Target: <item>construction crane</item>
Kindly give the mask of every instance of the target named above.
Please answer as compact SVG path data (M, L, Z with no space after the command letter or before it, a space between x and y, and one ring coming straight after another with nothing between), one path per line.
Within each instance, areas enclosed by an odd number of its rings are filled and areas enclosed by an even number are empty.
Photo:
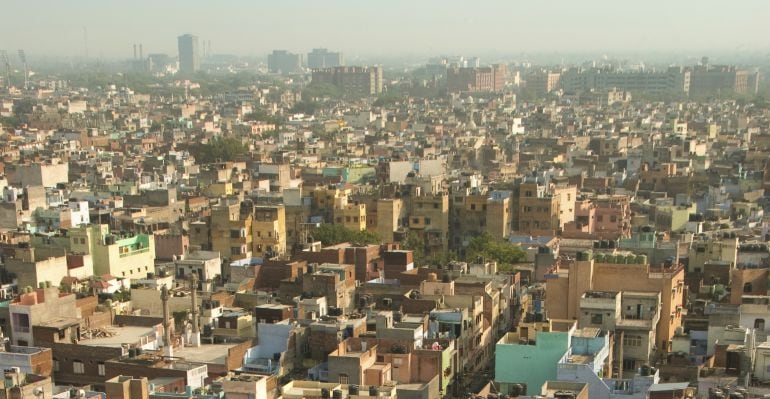
M10 89L11 85L10 76L11 70L11 66L8 57L7 52L4 50L0 50L0 60L5 68L5 85L7 89Z
M29 79L28 66L27 61L25 53L23 49L19 49L18 51L18 55L23 64L24 80L24 90L27 91L28 89L28 77Z

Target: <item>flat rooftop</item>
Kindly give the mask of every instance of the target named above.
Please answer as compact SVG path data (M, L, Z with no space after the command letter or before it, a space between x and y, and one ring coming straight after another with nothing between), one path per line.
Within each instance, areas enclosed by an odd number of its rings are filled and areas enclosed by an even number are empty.
M187 361L200 363L219 364L225 364L227 354L230 349L240 344L241 343L227 343L223 344L210 344L202 345L199 347L188 347L174 348L173 356L183 358Z
M154 333L154 327L126 326L121 327L117 326L113 326L100 329L106 332L113 334L112 336L97 337L91 338L81 339L80 344L89 346L112 347L120 347L124 344L133 344L139 342L141 337Z
M81 324L79 318L57 318L55 319L49 320L38 324L38 326L45 327L62 329Z

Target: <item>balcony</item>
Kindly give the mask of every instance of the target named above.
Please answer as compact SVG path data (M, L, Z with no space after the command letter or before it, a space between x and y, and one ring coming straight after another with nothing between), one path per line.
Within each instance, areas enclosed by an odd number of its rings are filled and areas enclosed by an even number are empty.
M130 251L120 253L119 258L123 258L135 255L149 252L150 247L144 247L136 249L132 250L128 250Z

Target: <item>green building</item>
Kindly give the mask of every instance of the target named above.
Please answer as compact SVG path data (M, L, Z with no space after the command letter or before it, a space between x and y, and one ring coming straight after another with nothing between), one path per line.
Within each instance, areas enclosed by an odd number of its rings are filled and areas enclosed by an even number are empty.
M549 321L535 325L522 325L517 332L508 333L496 343L495 368L495 379L500 385L500 391L504 393L511 392L512 385L523 384L526 388L527 395L539 394L544 383L548 380L556 380L558 362L567 352L570 345L571 330L574 330L574 325L566 331L553 332Z

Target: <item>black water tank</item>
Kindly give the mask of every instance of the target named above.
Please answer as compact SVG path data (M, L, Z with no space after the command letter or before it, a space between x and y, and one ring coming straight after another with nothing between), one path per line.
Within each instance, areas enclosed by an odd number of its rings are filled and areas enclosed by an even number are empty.
M359 393L359 386L357 385L350 385L348 389L349 393L349 395L358 395Z
M321 391L321 398L324 399L329 399L330 397L330 393L329 389L326 388L322 388Z
M369 396L375 397L379 396L379 388L376 386L370 386L369 389Z
M333 399L342 399L342 391L338 389L336 389L332 391Z

